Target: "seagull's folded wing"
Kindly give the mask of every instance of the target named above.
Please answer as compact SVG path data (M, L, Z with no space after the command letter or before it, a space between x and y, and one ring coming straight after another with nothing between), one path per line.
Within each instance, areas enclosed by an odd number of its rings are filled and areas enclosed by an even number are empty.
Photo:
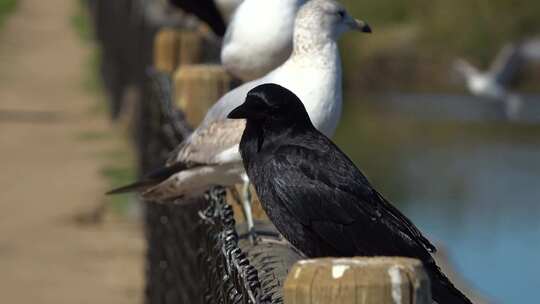
M203 164L207 165L218 164L229 162L242 162L238 150L238 146L245 127L245 120L240 120L223 119L206 124L204 127L199 128L185 141L178 146L172 153L166 166L171 166L179 162L189 164Z

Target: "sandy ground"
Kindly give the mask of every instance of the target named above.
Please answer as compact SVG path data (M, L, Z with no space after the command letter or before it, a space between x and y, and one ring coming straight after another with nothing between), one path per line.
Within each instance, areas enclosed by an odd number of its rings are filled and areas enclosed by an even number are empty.
M80 41L70 24L70 18L76 10L77 0L19 0L19 6L0 31L0 296L1 303L35 304L60 303L141 303L143 268L142 262L143 242L139 227L135 224L110 219L98 224L82 224L74 220L82 213L95 209L103 200L102 194L106 186L99 172L104 160L98 156L115 144L113 139L88 143L80 140L80 134L106 131L111 128L104 115L92 115L90 109L99 101L82 87L85 63L90 52Z

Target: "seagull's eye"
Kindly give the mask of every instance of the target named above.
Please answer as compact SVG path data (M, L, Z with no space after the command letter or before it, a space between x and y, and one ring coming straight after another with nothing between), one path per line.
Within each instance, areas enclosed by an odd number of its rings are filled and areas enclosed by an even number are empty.
M346 14L345 11L341 11L343 10L339 11L338 10L338 14L341 18L345 18Z

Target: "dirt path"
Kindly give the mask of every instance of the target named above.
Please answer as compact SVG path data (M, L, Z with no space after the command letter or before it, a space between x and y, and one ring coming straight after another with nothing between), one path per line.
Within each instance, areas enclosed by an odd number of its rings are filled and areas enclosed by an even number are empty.
M78 214L95 208L103 199L102 194L106 186L99 172L103 164L98 155L107 151L115 144L113 139L84 143L78 137L86 132L106 132L110 128L104 115L91 115L89 110L99 101L83 89L82 79L88 52L72 29L70 19L76 8L77 0L19 0L19 7L0 32L0 170L0 299L2 303L34 304L61 303L140 303L142 295L142 237L137 225L110 220L97 225L80 225L74 219Z

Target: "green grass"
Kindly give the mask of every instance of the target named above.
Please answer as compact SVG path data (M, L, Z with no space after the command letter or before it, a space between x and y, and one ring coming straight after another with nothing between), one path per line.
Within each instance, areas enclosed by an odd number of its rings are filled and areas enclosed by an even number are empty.
M112 142L112 148L95 155L103 165L100 171L100 175L105 179L107 185L107 189L112 189L133 182L136 178L136 171L134 166L135 160L134 153L130 146L126 137L121 130L112 129L108 132L82 132L77 135L77 139L86 144L91 144L105 141ZM80 38L82 43L92 49L82 69L81 81L81 85L87 92L95 97L96 103L88 110L88 115L107 115L105 97L101 80L100 81L99 70L101 56L99 48L94 41L94 35L90 18L86 6L82 0L76 0L79 4L76 10L70 19L71 25ZM121 216L126 216L131 207L131 204L135 201L133 195L116 195L104 197L108 209L114 213Z
M494 58L505 43L519 40L540 34L540 0L456 0L452 1L442 0L424 1L416 0L386 0L368 1L342 0L353 16L368 21L374 30L373 36L352 35L345 36L344 43L349 51L344 53L344 62L346 78L352 79L354 84L366 82L359 74L359 67L372 73L370 77L380 79L387 86L395 87L391 73L396 72L398 78L395 82L399 88L423 90L427 88L447 89L448 79L447 73L452 62L457 57L464 57L482 67L486 67ZM372 75L378 72L383 75Z
M15 10L17 4L17 0L0 0L0 27L2 26L5 21L6 17L12 12Z
M112 189L133 182L136 178L136 173L134 165L135 159L133 152L128 144L128 141L119 130L112 130L108 132L91 131L81 132L76 135L76 139L86 145L89 145L101 142L107 142L113 147L93 155L101 164L100 175L106 181L107 189ZM118 215L123 216L127 214L133 201L133 195L116 195L103 197L109 210Z
M416 24L420 30L422 38L422 44L417 47L448 54L448 53L469 55L482 62L489 62L494 54L503 43L537 34L540 27L540 1L534 0L456 0L452 1L440 0L427 1L413 0L388 0L368 1L342 0L354 16L361 19L365 19L371 23L376 34L378 28L403 24Z
M71 25L82 41L91 47L91 53L85 63L83 79L83 87L90 92L94 93L102 91L101 82L99 76L99 69L101 57L99 46L95 45L93 28L87 8L83 0L76 0L78 3L76 10L70 19ZM106 108L100 105L99 109L103 110Z
M132 162L125 162L112 165L108 165L102 168L101 174L106 180L111 189L128 184L134 181L136 177L136 172L132 165ZM125 215L130 208L132 202L133 194L128 194L124 195L107 196L107 202L113 212L120 215Z
M79 2L76 12L72 16L70 21L72 26L79 35L84 41L93 41L94 34L92 29L90 16L85 4L83 0L76 0Z
M113 134L105 132L91 131L85 131L87 132L82 132L78 134L77 135L77 139L84 141L98 141L106 139L110 139L114 137Z

